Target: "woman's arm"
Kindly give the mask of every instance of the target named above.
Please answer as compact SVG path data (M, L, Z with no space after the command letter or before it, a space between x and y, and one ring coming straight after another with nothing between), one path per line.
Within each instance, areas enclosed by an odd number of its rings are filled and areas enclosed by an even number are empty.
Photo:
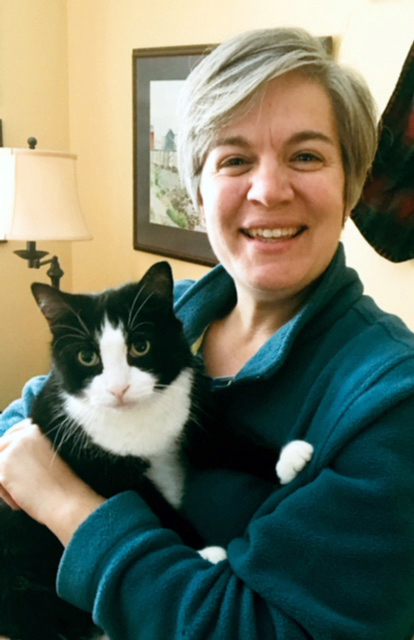
M76 476L54 451L50 442L31 421L29 417L33 402L47 380L47 376L39 376L30 380L24 387L21 398L13 402L0 416L0 497L13 509L21 508L35 519L47 525L65 546L79 525L97 508L103 503L104 499L96 494Z
M104 502L104 498L98 495L74 474L65 462L57 455L50 442L30 420L26 419L9 429L0 439L0 495L11 508L24 510L33 518L46 526L66 545L76 530L85 519Z

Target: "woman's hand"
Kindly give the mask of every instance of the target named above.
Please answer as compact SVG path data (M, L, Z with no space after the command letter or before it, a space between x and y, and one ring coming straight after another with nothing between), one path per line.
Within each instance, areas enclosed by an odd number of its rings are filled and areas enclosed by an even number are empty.
M104 498L100 496L74 474L70 468L55 452L50 442L41 432L37 426L27 419L14 426L0 438L0 495L11 508L24 510L33 518L46 526L66 545L79 525L104 502Z

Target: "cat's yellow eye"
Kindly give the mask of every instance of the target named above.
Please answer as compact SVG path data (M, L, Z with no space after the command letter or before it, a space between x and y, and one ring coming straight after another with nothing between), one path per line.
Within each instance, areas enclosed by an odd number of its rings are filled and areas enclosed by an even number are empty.
M142 339L134 342L130 345L129 352L130 356L136 358L142 357L146 355L149 351L151 347L150 341L146 339Z
M85 349L80 351L77 356L79 363L84 366L89 367L97 366L100 362L100 358L96 352L92 350Z

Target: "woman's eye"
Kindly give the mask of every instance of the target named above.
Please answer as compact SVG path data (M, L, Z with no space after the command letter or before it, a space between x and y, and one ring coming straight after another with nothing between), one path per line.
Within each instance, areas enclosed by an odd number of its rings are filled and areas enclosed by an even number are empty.
M224 155L220 158L219 156L217 163L217 169L219 173L224 174L233 175L237 175L244 172L249 169L252 163L251 159L245 156L240 156L236 155L228 156Z
M222 164L225 166L243 166L245 163L246 165L246 160L243 158L239 157L235 157L227 160Z
M322 164L323 160L320 156L312 152L302 152L297 154L293 158L293 162L296 164L302 165L306 168L313 168Z
M77 358L80 364L86 367L91 367L96 366L100 363L100 359L98 355L95 351L86 349L78 352Z
M136 358L143 357L149 352L151 345L148 339L141 339L143 340L138 340L134 342L130 345L129 352L130 356Z

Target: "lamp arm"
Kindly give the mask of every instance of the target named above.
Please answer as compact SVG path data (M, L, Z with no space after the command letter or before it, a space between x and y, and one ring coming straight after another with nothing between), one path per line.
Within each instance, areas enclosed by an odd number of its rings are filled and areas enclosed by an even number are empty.
M46 274L50 277L52 286L58 289L60 288L60 280L64 274L64 272L61 267L57 256L54 256L45 260L41 260L50 252L45 251L41 251L36 248L36 242L32 241L27 241L25 250L16 250L14 253L28 262L28 268L39 268L47 264L51 265Z
M41 251L37 250L36 246L36 242L31 241L26 243L26 250L17 250L13 252L23 259L28 260L28 268L39 268L40 264L40 260L45 256L48 255L48 251Z

